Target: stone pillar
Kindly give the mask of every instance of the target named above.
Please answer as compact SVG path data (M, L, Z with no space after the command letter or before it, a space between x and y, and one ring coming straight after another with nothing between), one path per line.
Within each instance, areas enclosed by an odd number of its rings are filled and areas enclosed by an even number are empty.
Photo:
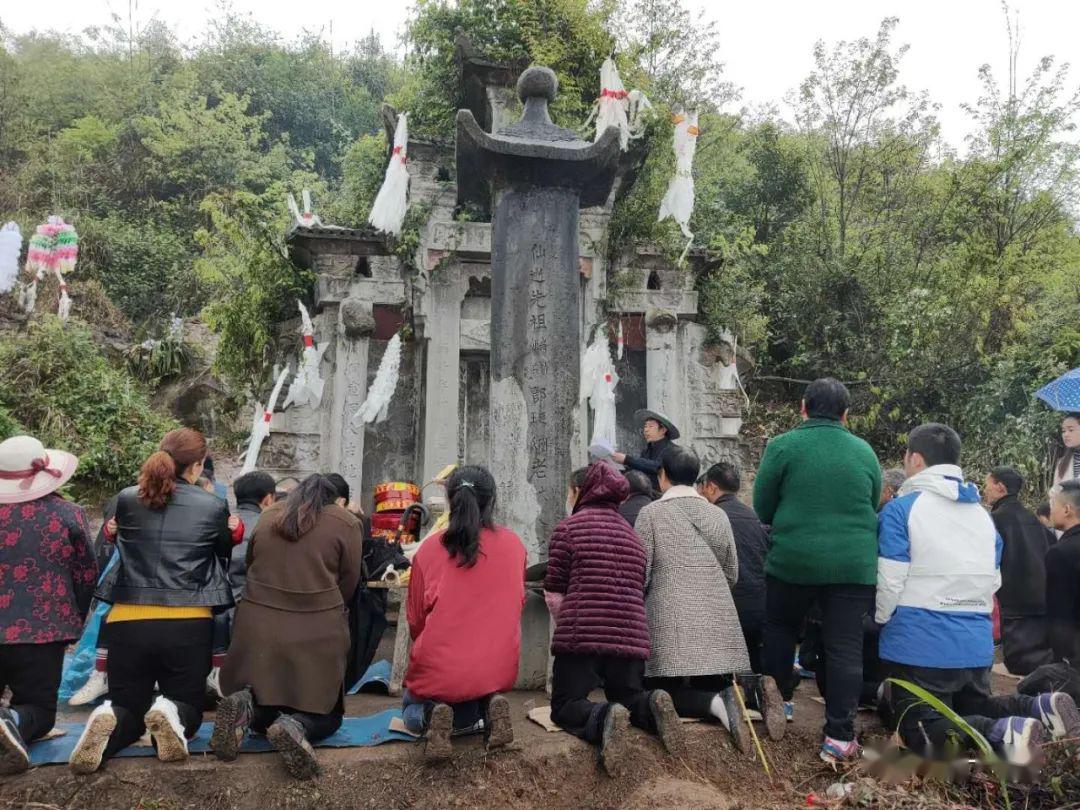
M331 470L340 472L353 492L362 492L362 474L365 426L363 422L352 418L366 397L368 372L369 341L375 327L371 303L350 296L342 302L339 312L339 328L336 349L333 404L330 416L330 441L328 457Z
M491 427L491 467L500 489L502 518L520 531L532 558L540 555L556 523L565 515L566 479L571 467L571 449L580 372L580 285L577 254L578 196L575 191L555 188L509 189L500 195L493 218L492 279Z
M652 311L646 315L646 368L648 407L665 414L684 432L689 428L688 417L686 379L682 356L679 347L678 319L674 314L664 311Z
M423 467L423 481L431 481L443 467L458 460L459 410L459 371L461 336L461 304L468 287L467 279L456 265L433 279L425 294L424 306L425 310L424 333L426 350Z

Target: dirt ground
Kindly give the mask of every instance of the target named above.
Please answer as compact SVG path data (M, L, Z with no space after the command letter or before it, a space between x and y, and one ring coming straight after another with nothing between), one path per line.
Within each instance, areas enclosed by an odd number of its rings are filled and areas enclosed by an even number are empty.
M547 732L526 718L526 702L548 703L544 693L517 692L510 694L516 739L511 748L488 754L477 737L455 741L455 758L443 765L425 763L422 743L395 742L372 748L318 749L323 775L309 784L290 779L275 753L243 755L233 764L220 763L211 755L195 755L185 764L164 764L148 757L115 760L93 777L74 777L64 765L45 766L0 782L0 808L92 808L96 810L203 810L293 808L479 808L499 807L576 810L682 808L709 810L778 810L807 806L810 792L820 797L839 776L816 757L824 713L812 681L803 681L797 694L795 722L789 724L784 741L768 742L761 724L756 725L775 775L770 780L755 757L738 754L722 726L700 723L686 725L689 752L677 761L667 756L656 740L635 729L635 760L627 776L612 780L599 769L594 748L563 732ZM399 704L396 699L376 694L347 698L347 715L367 715ZM864 741L883 734L876 716L860 712L859 733ZM1009 691L1015 682L995 676L995 691ZM87 712L63 714L61 720L78 723Z
M804 681L795 720L782 743L763 742L780 775L771 784L759 763L736 752L722 726L688 723L689 753L677 761L668 758L655 740L636 730L636 755L631 774L614 781L598 768L594 749L568 734L546 731L525 717L525 701L548 702L544 694L519 692L511 695L516 738L512 748L488 755L476 737L455 741L455 758L442 766L424 762L422 743L389 743L375 748L319 749L324 774L312 783L300 783L287 777L276 754L246 754L233 764L218 763L211 755L195 755L186 763L174 765L147 758L116 759L94 777L74 777L64 765L45 766L0 782L0 807L49 809L54 808L141 808L145 810L252 808L461 808L484 807L547 808L628 808L632 810L688 807L724 810L804 807L808 790L823 790L834 778L816 756L823 707L812 700L813 685ZM395 699L364 694L347 700L348 714L368 714L397 704ZM877 720L864 713L862 725L873 729ZM74 722L84 713L61 718Z

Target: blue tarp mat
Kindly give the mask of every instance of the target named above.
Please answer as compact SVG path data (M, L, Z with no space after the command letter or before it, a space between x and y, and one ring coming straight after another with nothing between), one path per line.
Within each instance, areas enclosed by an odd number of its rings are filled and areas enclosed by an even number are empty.
M388 694L391 675L391 664L388 660L382 659L371 664L359 681L348 690L347 694L355 695L361 692L368 692Z
M389 725L394 717L401 717L400 709L391 709L366 717L346 717L338 731L333 735L315 744L315 747L345 748L352 747L370 747L393 741L415 741L416 737L390 730ZM67 763L74 748L83 730L83 724L69 723L58 723L56 727L66 732L64 736L36 742L30 745L31 762L35 765ZM213 723L203 722L195 739L189 742L189 751L193 754L210 752L209 743L213 727ZM245 753L266 752L272 750L267 738L250 733L240 749ZM119 757L143 757L156 755L152 747L130 747L118 753Z

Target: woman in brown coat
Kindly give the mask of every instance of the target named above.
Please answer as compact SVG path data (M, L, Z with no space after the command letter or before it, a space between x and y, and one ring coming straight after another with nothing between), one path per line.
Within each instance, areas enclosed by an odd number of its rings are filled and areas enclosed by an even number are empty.
M218 707L211 747L219 758L232 761L249 727L265 734L284 759L290 773L299 778L312 778L319 770L310 742L325 738L339 729L343 715L343 684L350 641L345 609L361 577L362 539L360 520L336 504L337 490L326 477L316 474L305 479L284 501L269 508L260 519L249 543L245 590L234 621L232 642L221 672L221 685L229 696Z

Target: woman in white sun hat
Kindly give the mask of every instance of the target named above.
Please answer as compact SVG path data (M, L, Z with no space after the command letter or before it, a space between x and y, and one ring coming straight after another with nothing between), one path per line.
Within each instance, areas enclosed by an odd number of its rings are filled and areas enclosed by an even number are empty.
M99 572L89 539L89 527L82 509L61 496L57 491L74 476L78 463L76 455L56 449L46 449L39 440L29 436L14 436L0 443L0 654L0 693L6 687L12 690L11 708L0 708L0 774L18 773L29 768L28 744L48 733L54 726L65 646L79 637Z

